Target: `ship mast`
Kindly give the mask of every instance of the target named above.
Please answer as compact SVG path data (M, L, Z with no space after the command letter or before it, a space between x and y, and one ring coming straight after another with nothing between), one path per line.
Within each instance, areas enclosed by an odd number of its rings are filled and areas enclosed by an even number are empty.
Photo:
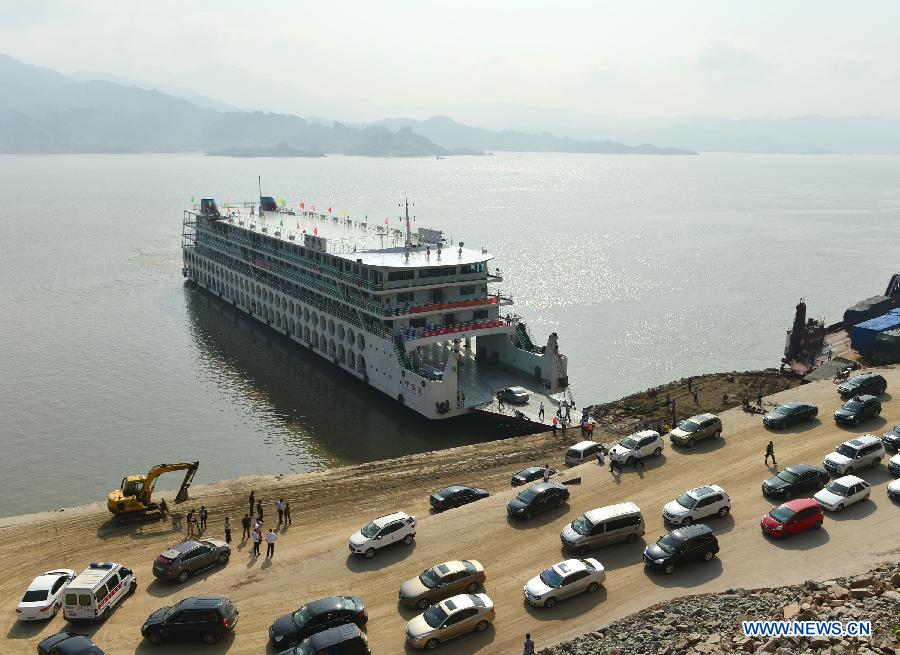
M412 247L410 221L409 208L411 205L408 199L406 196L404 205L400 205L401 207L405 207L406 238L406 247ZM414 206L413 202L412 206Z

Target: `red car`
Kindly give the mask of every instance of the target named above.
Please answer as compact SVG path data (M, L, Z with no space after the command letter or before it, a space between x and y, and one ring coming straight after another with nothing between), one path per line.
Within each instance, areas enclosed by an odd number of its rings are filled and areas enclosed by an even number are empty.
M812 498L803 498L793 500L774 508L760 519L762 532L774 538L783 538L812 529L821 527L824 517L823 511L820 505Z

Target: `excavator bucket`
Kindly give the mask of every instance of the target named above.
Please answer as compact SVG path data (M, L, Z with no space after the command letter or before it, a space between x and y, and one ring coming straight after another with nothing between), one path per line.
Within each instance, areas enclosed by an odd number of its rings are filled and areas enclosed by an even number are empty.
M192 480L199 466L199 461L193 462L191 467L187 469L185 476L174 501L177 504L188 500L188 491Z

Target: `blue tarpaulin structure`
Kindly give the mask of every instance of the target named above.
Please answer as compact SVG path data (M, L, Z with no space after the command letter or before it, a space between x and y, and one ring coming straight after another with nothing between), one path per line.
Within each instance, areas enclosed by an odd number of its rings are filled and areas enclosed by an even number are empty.
M895 329L900 327L900 308L899 308L877 317L858 324L853 327L851 334L851 345L854 350L868 356L872 354L875 344L876 337L883 332Z

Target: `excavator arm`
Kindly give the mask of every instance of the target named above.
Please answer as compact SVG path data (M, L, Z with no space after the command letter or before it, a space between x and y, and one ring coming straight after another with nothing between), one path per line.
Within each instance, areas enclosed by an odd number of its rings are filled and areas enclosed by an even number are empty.
M161 475L170 472L182 470L186 471L185 476L178 492L175 498L175 503L181 503L188 499L188 490L192 480L199 466L199 461L189 463L160 464L154 467L148 472L144 484L141 501L146 505L150 503L153 489L156 479Z

